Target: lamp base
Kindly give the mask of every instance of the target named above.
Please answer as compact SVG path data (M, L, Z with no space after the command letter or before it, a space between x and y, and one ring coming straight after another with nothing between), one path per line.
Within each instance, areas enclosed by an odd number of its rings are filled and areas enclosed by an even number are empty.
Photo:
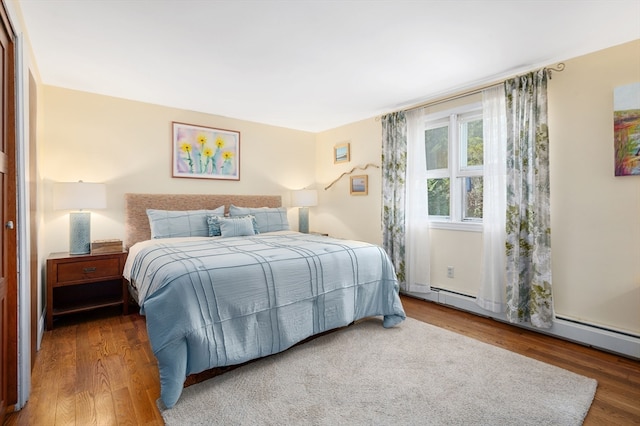
M90 253L90 212L79 211L81 212L70 212L69 233L69 254L86 254Z
M307 207L300 207L299 210L299 232L304 233L309 233L309 208Z

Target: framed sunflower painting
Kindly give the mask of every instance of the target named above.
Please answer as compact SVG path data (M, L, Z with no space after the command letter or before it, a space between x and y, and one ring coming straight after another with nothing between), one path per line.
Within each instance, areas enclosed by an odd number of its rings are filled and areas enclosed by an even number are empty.
M240 180L240 132L230 130L199 126L182 123L173 122L172 165L173 177L230 180Z

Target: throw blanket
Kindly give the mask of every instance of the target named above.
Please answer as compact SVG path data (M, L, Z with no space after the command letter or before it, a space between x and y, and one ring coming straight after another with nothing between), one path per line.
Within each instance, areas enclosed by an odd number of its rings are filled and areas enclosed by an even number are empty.
M213 367L234 365L282 351L315 334L347 325L360 318L382 315L384 327L391 327L405 319L394 269L384 250L373 244L296 233L226 238L196 238L173 242L168 240L141 243L146 247L132 247L125 269L127 278L138 290L141 313L146 315L149 338L159 364L162 400L167 407L173 407L180 395L187 375L200 372Z

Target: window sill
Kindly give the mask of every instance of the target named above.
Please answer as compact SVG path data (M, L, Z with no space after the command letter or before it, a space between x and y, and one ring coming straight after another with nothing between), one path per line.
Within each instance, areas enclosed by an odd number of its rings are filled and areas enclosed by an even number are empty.
M428 226L432 229L437 229L457 231L472 232L483 232L483 224L476 222L471 223L455 222L430 221Z

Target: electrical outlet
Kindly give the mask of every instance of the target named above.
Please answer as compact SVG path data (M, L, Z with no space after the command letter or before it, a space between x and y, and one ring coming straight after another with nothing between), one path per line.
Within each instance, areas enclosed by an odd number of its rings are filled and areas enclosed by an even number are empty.
M448 266L447 269L447 277L450 278L454 278L454 267L452 266Z

